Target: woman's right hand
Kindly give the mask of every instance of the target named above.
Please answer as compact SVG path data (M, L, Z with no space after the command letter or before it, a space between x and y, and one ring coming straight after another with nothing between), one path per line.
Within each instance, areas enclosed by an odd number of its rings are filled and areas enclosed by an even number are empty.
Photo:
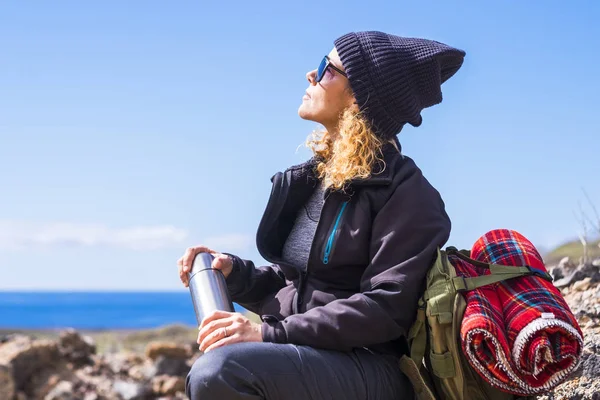
M197 254L206 252L212 254L214 258L212 262L212 267L221 271L227 279L233 268L233 261L230 256L217 252L205 246L197 246L195 247L189 247L181 258L177 262L180 278L185 287L188 287L188 272L191 270L193 262Z

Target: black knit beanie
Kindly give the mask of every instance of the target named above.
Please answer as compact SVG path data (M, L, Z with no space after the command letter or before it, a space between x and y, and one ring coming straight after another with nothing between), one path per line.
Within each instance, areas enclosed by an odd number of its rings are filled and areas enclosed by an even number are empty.
M372 125L376 134L383 139L388 139L399 133L406 122L416 127L422 123L421 110L442 102L441 84L455 74L463 63L465 52L436 41L416 38L407 38L376 31L346 33L334 42L358 104Z

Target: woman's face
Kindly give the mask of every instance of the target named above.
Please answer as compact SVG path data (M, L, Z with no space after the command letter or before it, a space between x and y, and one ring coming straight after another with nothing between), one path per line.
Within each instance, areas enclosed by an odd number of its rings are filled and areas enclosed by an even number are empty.
M349 85L348 79L334 69L329 67L320 82L316 83L317 69L310 71L306 74L307 79L310 83L302 100L302 103L298 110L298 114L302 119L314 121L323 125L329 130L336 127L341 114L345 109L353 104L355 100ZM336 49L334 48L329 54L330 62L336 67L343 71L344 69Z

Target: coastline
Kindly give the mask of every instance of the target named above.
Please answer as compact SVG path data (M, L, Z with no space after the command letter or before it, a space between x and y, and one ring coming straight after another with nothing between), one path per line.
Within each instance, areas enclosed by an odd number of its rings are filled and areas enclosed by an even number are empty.
M142 328L138 329L126 328L75 329L80 335L90 337L96 345L97 351L100 354L127 352L131 352L142 354L149 343L154 342L168 342L192 346L196 345L197 332L197 328L193 326L180 324L174 324L151 328ZM3 337L8 337L18 335L24 335L36 339L44 339L57 340L62 333L71 329L70 327L58 328L37 329L21 328L12 328L0 327L0 343Z
M5 336L24 335L36 339L48 339L57 340L63 332L74 329L82 336L88 336L95 342L98 354L126 352L143 353L147 345L153 342L168 342L183 345L197 346L196 341L198 333L197 327L189 324L173 323L150 328L95 328L89 329L69 327L35 328L6 327L0 326L0 343ZM259 316L246 310L241 312L255 322L260 322Z

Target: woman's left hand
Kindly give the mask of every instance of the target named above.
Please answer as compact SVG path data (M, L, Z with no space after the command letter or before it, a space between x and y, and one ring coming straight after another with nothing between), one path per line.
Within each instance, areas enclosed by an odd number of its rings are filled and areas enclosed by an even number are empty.
M235 313L223 311L216 311L203 319L199 329L199 333L197 341L200 344L199 349L205 353L213 349L230 344L241 342L262 342L262 325L251 321L246 317L240 313Z

